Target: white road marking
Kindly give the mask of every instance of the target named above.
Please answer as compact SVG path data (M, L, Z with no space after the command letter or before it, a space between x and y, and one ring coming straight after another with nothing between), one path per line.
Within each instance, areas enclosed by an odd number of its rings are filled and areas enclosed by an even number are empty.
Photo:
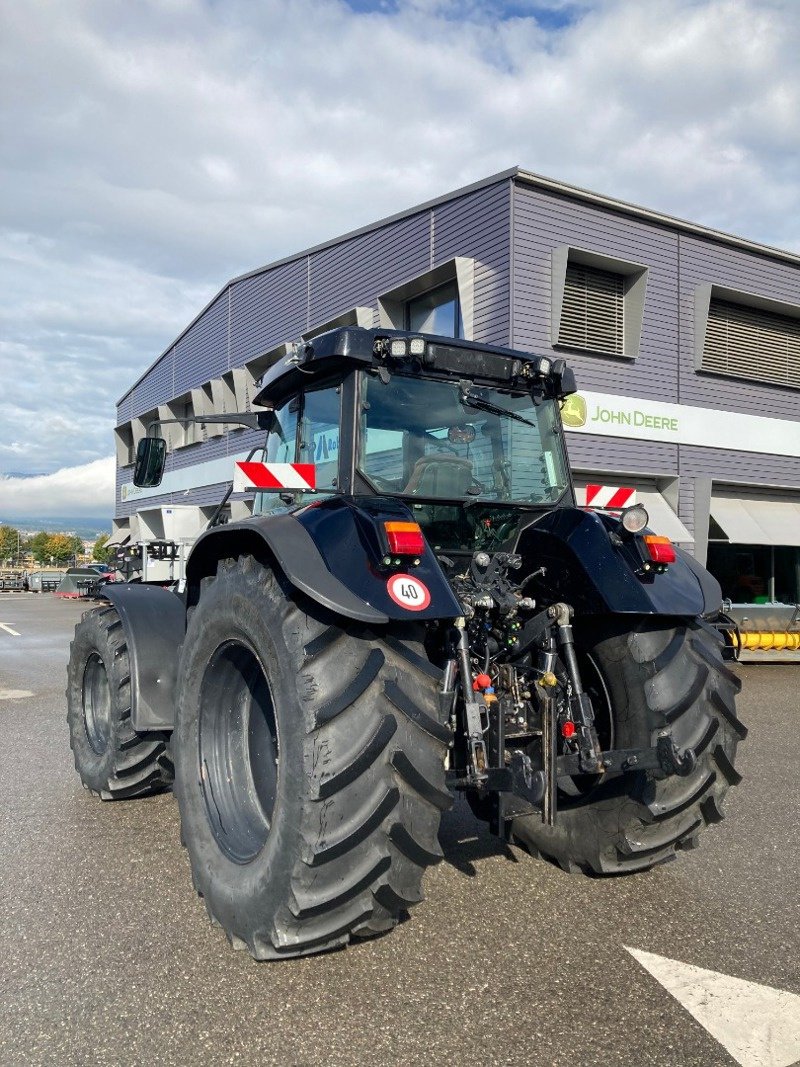
M790 1067L800 1061L800 995L736 978L625 946L628 951L728 1052L741 1067Z
M33 691L12 689L0 689L0 700L22 699L34 696Z
M13 636L20 636L19 632L18 632L6 624L0 623L0 628L6 631Z

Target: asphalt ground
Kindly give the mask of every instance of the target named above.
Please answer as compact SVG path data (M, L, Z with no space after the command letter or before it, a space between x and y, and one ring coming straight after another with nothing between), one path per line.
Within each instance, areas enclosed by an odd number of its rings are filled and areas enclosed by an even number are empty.
M0 594L0 629L0 1064L5 1065L228 1064L335 1065L538 1064L728 1067L735 1061L624 949L625 945L800 995L800 805L797 794L800 759L800 666L742 666L741 716L751 730L738 759L745 780L726 800L727 819L703 834L701 848L647 874L603 880L568 874L489 837L462 802L442 820L445 861L426 875L427 899L392 934L340 952L274 964L259 964L231 948L191 889L187 859L180 846L177 809L171 796L104 804L83 790L73 768L65 721L65 668L72 628L86 606L45 596Z

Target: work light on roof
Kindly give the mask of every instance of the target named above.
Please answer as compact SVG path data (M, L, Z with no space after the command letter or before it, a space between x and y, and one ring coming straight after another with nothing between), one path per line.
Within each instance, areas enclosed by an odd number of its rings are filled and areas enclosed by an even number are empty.
M537 361L537 373L544 377L550 374L552 366L551 361L545 357L540 357Z
M424 338L420 337L397 337L388 339L388 344L384 351L388 350L388 354L392 359L403 360L412 357L420 358L424 355L426 348L426 344Z

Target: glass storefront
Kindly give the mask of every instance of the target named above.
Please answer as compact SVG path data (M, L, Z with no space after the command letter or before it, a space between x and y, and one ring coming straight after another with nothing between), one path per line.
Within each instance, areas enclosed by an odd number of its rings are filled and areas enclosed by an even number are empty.
M735 603L763 604L770 603L795 604L800 603L800 548L791 546L752 545L709 541L707 567L721 584L724 597Z

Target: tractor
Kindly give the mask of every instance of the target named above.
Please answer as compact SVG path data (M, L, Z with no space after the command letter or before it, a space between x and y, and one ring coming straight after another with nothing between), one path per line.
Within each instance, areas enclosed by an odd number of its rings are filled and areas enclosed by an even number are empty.
M652 529L642 504L611 513L577 507L560 412L576 381L566 361L444 337L345 326L299 344L261 380L252 412L216 416L263 430L263 446L236 465L231 490L255 490L252 517L207 528L192 546L180 584L116 583L76 627L68 671L68 720L75 765L85 787L106 800L140 797L174 786L195 888L233 946L270 961L315 953L388 932L422 898L423 871L440 860L439 821L459 791L494 834L569 872L616 876L648 870L697 845L702 830L722 818L725 793L741 779L735 767L737 744L747 734L734 709L740 682L730 663L719 583L691 556ZM156 424L139 444L133 482L149 488L161 484L167 448Z

